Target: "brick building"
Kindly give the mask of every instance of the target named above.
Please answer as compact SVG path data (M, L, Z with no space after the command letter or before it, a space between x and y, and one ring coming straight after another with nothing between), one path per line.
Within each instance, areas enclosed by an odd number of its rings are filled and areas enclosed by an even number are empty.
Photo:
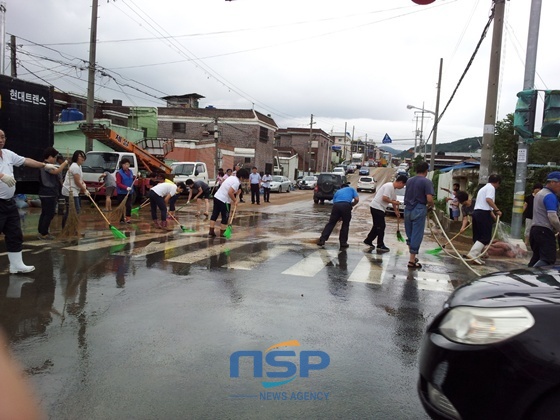
M280 153L282 151L293 150L299 155L298 168L305 172L309 171L314 173L330 171L333 165L333 154L331 137L321 129L315 129L311 130L304 128L282 128L277 130L276 135L276 147Z

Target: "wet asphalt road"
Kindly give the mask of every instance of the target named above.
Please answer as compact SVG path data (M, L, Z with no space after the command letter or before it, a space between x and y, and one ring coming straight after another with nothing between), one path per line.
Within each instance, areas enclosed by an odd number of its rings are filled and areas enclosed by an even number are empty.
M411 271L406 269L407 249L396 240L394 218L388 218L387 245L393 250L387 254L372 253L361 242L371 226L368 206L371 194L361 193L362 203L354 212L349 250L338 250L337 229L323 250L314 244L329 215L330 205L313 205L310 190L281 195L273 194L269 205L240 207L231 239L206 239L206 223L192 216L192 207L180 213L180 222L192 232L163 232L150 229L149 215L141 213L132 226L118 226L129 238L118 242L90 208L82 216L83 239L73 242L41 242L26 235L24 261L38 268L28 275L8 275L5 253L0 278L0 321L11 342L14 354L25 368L47 415L54 419L301 418L376 418L426 419L416 394L417 354L422 333L455 286L476 276L446 255L422 255L423 270ZM240 357L239 377L231 378L232 354L252 350L251 356L264 359L254 365L252 357ZM489 272L521 265L523 261L496 260L479 270ZM25 219L26 232L33 233L37 215L32 209ZM288 384L266 388L262 382L277 382L292 378ZM423 250L438 246L427 237Z

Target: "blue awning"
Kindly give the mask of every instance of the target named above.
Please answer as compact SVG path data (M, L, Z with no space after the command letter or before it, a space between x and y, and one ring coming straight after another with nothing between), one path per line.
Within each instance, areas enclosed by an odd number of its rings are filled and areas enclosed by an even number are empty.
M480 162L464 162L457 165L440 169L440 172L447 172L458 169L468 168L472 168L480 166Z

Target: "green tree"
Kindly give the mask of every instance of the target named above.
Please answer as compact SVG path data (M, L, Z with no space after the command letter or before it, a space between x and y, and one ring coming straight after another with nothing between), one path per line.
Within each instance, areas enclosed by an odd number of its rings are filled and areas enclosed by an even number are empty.
M513 114L508 114L506 118L496 123L494 143L492 154L492 160L491 173L500 175L502 180L500 186L496 191L496 203L503 213L502 220L507 223L511 223L513 200L513 195L515 183L515 176L518 145L517 144L518 138L513 128Z

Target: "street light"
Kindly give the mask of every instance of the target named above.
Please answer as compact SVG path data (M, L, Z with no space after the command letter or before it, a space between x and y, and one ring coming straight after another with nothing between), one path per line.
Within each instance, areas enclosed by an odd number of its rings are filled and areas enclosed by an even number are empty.
M428 113L434 115L436 123L437 124L437 116L435 112L425 109L423 104L422 108L411 105L407 105L407 109L415 109L420 110L422 114L421 119L420 139L420 143L422 146L423 127L424 117L424 113ZM431 165L430 170L434 170L433 166L436 166L433 164L434 160L434 156L433 156L435 152L436 151L432 150L431 157ZM434 135L436 135L437 126L436 124L434 127Z

